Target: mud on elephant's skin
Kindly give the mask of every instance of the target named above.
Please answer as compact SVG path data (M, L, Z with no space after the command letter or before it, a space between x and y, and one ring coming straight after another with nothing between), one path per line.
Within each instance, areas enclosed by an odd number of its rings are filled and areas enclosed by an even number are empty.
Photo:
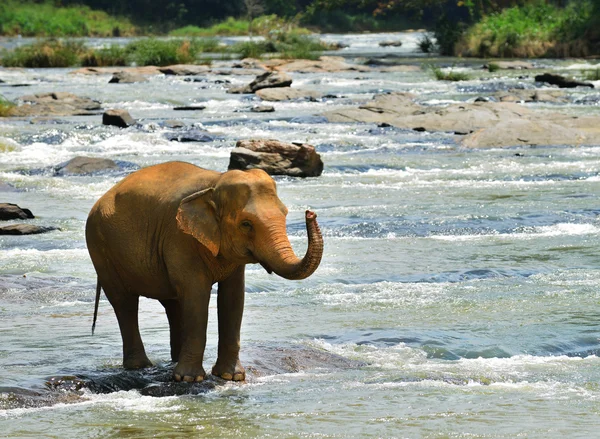
M169 162L140 170L123 179L98 200L90 212L86 226L86 239L89 252L98 276L98 296L103 289L116 314L123 340L123 363L125 368L132 369L150 366L140 335L138 324L138 304L140 296L156 299L164 306L169 322L172 361L177 362L173 374L176 381L202 381L205 376L203 365L211 285L218 282L218 358L212 370L213 375L230 380L245 380L245 371L239 360L241 322L243 310L245 265L259 263L269 272L273 272L287 279L305 279L316 270L322 257L323 241L314 212L306 211L308 247L304 258L298 258L293 251L286 233L287 209L277 196L275 181L261 170L217 172L203 169L188 163Z

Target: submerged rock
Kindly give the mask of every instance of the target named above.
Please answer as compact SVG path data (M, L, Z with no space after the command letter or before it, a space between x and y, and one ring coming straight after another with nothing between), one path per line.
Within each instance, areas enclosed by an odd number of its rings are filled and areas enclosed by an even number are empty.
M169 133L165 133L165 138L170 141L187 142L210 142L215 140L215 137L208 132L196 129L189 129L189 130L177 132Z
M483 67L489 70L489 64L493 64L500 69L515 70L534 69L535 67L531 62L515 60L516 61L494 61L487 64Z
M250 110L251 112L260 113L274 112L275 110L276 109L272 106L270 105L254 105Z
M194 76L208 73L210 71L210 67L203 65L195 65L180 64L176 65L172 65L158 68L160 72L166 75L185 76Z
M390 40L388 41L383 41L379 42L379 46L382 47L400 47L402 46L402 42L398 40Z
M29 224L14 224L12 225L4 226L0 227L0 235L28 235L45 233L52 231L59 229L55 227L42 226L38 226Z
M132 170L138 169L138 166L133 163L122 161L115 161L110 159L93 157L78 156L66 162L59 164L52 168L55 176L82 175L88 175L104 173L117 171Z
M116 126L122 128L126 128L135 124L137 122L131 116L128 111L120 109L112 109L106 110L103 114L102 121L103 125L109 125Z
M240 140L232 151L228 169L261 169L272 175L285 175L297 177L315 177L321 175L324 166L319 154L312 145L297 143L290 144L274 140Z
M21 219L30 219L35 218L31 211L27 209L22 208L15 204L9 203L0 203L0 220L4 221L8 220Z

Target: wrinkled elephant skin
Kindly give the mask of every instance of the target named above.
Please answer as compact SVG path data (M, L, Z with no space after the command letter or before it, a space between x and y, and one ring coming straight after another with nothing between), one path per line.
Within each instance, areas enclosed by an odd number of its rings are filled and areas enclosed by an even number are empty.
M204 380L203 357L205 348L209 301L212 285L218 282L218 359L212 370L213 375L230 380L245 380L245 371L239 360L240 332L244 300L244 273L246 264L259 263L266 269L288 279L305 279L316 270L322 257L323 243L314 212L306 211L308 248L304 258L298 258L293 251L286 233L287 209L277 196L275 181L261 170L217 172L206 170L184 162L169 162L140 170L123 179L98 200L90 212L86 226L86 239L89 252L98 276L98 284L104 291L116 314L123 340L123 363L125 368L134 369L150 366L140 335L138 324L138 304L140 296L159 300L164 307L169 321L172 360L178 362L172 374L177 381L197 382Z

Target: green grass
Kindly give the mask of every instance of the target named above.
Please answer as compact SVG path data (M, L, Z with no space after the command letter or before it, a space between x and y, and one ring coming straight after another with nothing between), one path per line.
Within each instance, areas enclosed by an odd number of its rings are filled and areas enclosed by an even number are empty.
M596 68L595 70L588 70L582 71L583 76L584 80L591 81L599 81L600 79L600 68Z
M583 36L588 22L592 13L592 6L591 1L585 0L573 2L563 9L540 0L536 0L519 7L508 8L496 13L485 16L481 21L467 30L457 47L457 54L461 55L485 57L534 57L556 55L568 55L563 52L570 48L572 52L578 50L576 46L565 42L577 40Z
M249 35L250 31L255 35L267 36L270 32L291 32L305 34L311 33L309 30L298 26L295 21L283 19L275 15L265 15L253 19L252 22L243 18L238 19L230 17L224 21L205 28L194 26L187 26L171 31L168 35L178 37L199 37L222 36L240 36Z
M490 73L493 73L499 70L500 68L500 66L498 64L491 62L489 64L488 62L487 68Z
M75 37L92 36L107 37L119 35L124 36L135 35L136 27L127 19L111 17L105 12L93 10L86 6L64 7L56 7L49 2L35 3L31 1L3 0L0 4L0 35L16 36L15 35L42 37Z

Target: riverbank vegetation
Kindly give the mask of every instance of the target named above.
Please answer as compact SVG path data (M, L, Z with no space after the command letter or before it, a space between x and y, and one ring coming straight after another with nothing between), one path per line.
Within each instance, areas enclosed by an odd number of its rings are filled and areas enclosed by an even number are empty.
M321 0L234 0L226 2L218 0L129 0L122 2L107 2L103 0L6 0L0 4L0 34L46 37L125 36L136 35L199 38L222 36L257 35L265 37L269 41L240 44L236 49L241 53L253 55L278 51L288 56L314 57L314 48L303 50L298 42L311 43L308 39L301 40L300 36L315 32L395 31L425 27L432 33L419 44L422 51L436 51L443 55L490 57L545 57L584 56L600 54L600 0ZM279 41L272 35L292 35L296 42L290 49L287 41ZM100 60L108 54L98 54Z

